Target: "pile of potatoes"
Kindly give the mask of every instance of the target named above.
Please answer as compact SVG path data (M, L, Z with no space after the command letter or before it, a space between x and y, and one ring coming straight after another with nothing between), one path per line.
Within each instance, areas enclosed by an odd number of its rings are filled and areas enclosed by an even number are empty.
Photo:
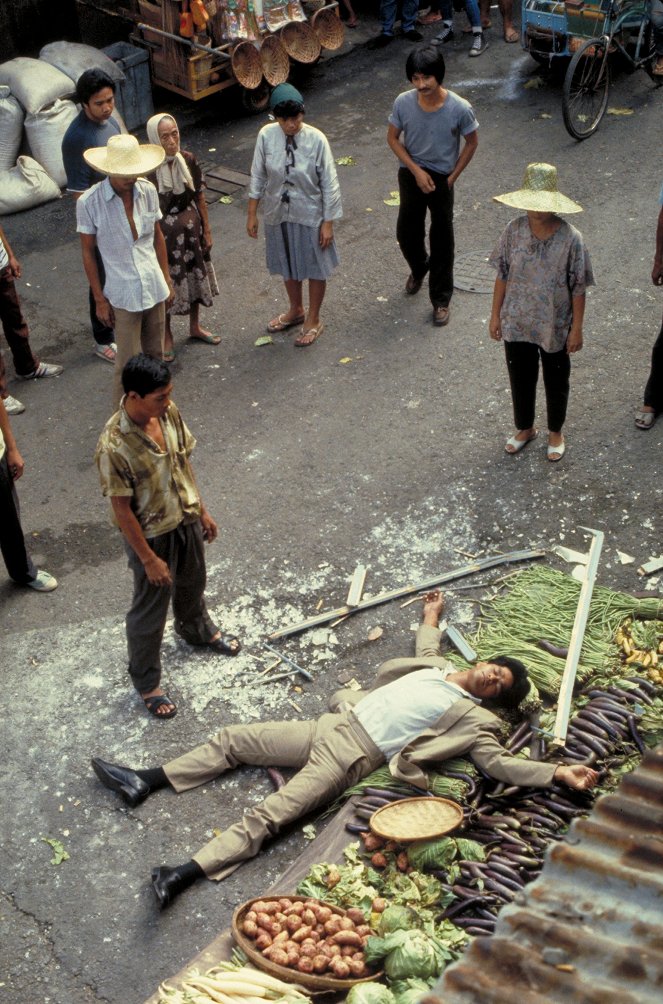
M367 939L373 933L361 910L352 908L341 914L314 898L299 901L288 898L254 901L241 922L240 928L244 935L253 940L256 949L272 962L301 974L310 974L341 979L359 979L372 975L365 962L363 949Z

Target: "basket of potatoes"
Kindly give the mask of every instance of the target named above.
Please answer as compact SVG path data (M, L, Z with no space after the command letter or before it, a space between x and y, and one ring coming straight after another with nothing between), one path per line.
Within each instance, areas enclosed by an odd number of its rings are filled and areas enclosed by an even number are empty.
M254 965L282 979L289 980L312 990L342 990L380 975L367 966L364 956L364 944L373 933L360 909L344 909L310 898L293 895L252 900L235 909L232 922L233 935L240 948Z

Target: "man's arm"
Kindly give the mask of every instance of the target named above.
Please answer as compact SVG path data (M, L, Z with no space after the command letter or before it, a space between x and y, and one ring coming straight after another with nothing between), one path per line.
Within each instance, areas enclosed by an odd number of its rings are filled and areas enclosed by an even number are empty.
M502 747L489 727L484 727L479 729L476 739L469 752L475 763L496 780L522 786L549 787L555 780L578 790L592 789L598 780L598 774L591 768L584 765L566 766L527 760L511 755Z
M167 309L171 305L174 299L174 289L171 281L168 264L167 250L163 233L158 222L156 222L154 232L154 247L158 262L169 290L169 294L165 301Z
M652 273L652 280L655 285L659 286L663 285L663 207L662 205L658 218L656 237L656 246L654 262Z
M9 418L4 404L0 397L0 430L5 441L7 463L10 474L13 480L18 480L22 475L24 471L24 461L19 451L14 437Z
M468 165L473 157L478 147L478 130L476 130L464 136L464 144L454 169L448 177L448 184L451 189L460 175Z
M172 578L167 564L154 553L144 535L140 524L131 507L131 496L111 496L112 509L120 529L128 543L132 548L143 565L148 581L154 586L168 586L172 584Z
M8 267L13 278L20 278L22 271L20 263L16 258L7 239L2 227L0 227L0 239L6 250L8 257Z
M401 163L412 173L419 188L425 193L429 193L435 191L435 185L429 174L412 160L406 148L400 140L401 131L395 126L390 124L388 128L387 139L387 143L392 151Z
M105 297L101 284L95 253L97 242L94 234L80 233L83 265L95 303L95 311L100 321L108 327L114 328L114 312L109 300Z

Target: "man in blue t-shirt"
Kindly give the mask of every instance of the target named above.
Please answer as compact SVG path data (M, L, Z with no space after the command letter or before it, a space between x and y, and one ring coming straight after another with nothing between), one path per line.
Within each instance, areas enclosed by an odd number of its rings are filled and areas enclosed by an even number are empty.
M85 151L93 147L105 147L110 137L121 132L120 126L113 116L116 84L103 70L91 69L84 72L77 81L77 97L82 107L80 112L70 125L63 138L62 147L63 162L67 176L67 190L77 199L93 185L102 180L104 176L93 170L86 162L83 155ZM90 291L89 297L91 326L95 343L95 354L112 365L115 361L116 351L113 329L100 321L96 313L94 297ZM99 255L97 262L102 286L105 280L102 260Z
M443 326L449 322L449 305L453 290L454 237L453 224L454 184L473 156L478 146L478 125L471 104L443 86L445 71L444 57L435 46L425 45L412 50L406 61L406 75L415 88L398 96L389 119L387 143L401 163L398 174L400 205L397 227L397 240L411 271L404 289L411 296L420 290L425 275L429 272L429 292L433 310L433 324ZM427 255L425 243L425 226L427 209L430 213L430 249Z

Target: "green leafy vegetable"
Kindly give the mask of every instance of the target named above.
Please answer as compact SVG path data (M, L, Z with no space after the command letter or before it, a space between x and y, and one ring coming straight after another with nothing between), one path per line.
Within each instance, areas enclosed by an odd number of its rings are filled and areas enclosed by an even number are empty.
M420 927L420 921L417 913L409 907L402 905L392 905L387 907L381 915L378 927L378 931L380 935L384 936L396 930L408 930Z
M42 836L41 840L49 845L53 851L53 856L50 863L53 865L58 865L70 858L69 853L65 850L64 846L60 840L53 838L49 838Z
M367 982L358 984L352 987L346 999L347 1004L394 1004L394 997L390 990L385 985L378 982Z
M369 938L365 947L365 957L368 964L383 960L384 971L389 980L404 980L412 978L420 978L426 980L439 976L447 962L452 957L443 944L423 931L417 930L408 931L398 930L381 939L373 937Z
M418 978L405 980L394 981L390 987L394 1000L394 1004L418 1004L423 995L427 993L434 981L428 981Z

